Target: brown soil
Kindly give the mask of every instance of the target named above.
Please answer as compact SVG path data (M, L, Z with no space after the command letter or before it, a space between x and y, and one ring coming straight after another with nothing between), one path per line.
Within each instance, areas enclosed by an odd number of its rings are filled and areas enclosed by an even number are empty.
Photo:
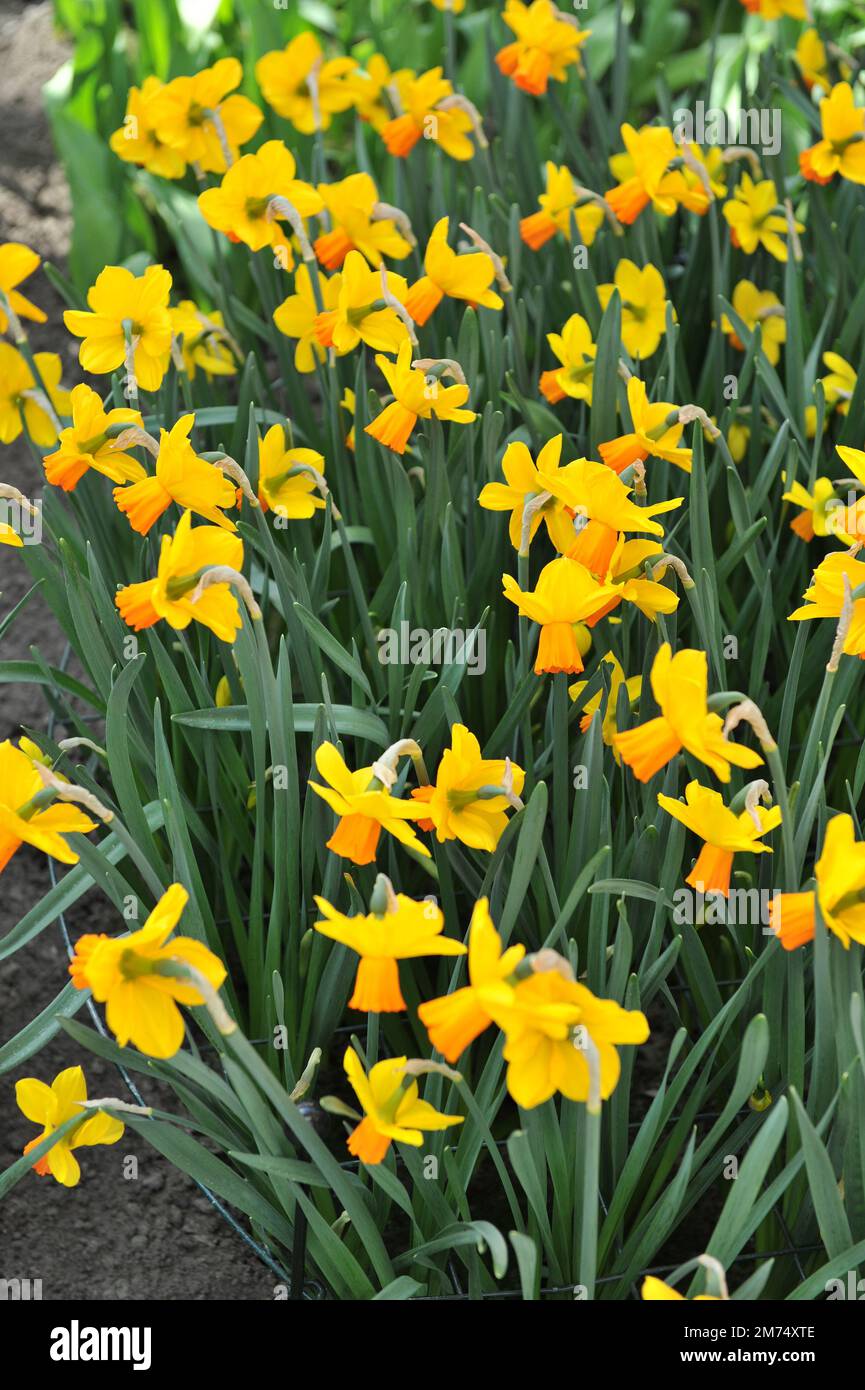
M129 1131L116 1146L82 1150L82 1181L77 1188L64 1190L49 1177L26 1176L0 1204L0 1279L42 1280L42 1299L271 1300L276 1279L228 1225L195 1185ZM0 0L0 70L3 74L0 104L0 241L23 241L63 269L70 231L68 188L54 156L40 90L69 54L53 30L50 4L27 5ZM66 980L66 956L58 925L52 925L33 944L0 965L0 1042L6 1042L54 998ZM22 848L3 873L0 900L0 937L51 887L46 858ZM118 1071L84 1053L62 1035L23 1066L23 1073L49 1080L66 1066L84 1065L91 1095L125 1095ZM35 643L51 664L60 661L65 643L50 613L36 598L3 641L2 660L26 658ZM47 311L49 323L32 331L33 346L62 353L67 386L80 379L74 346L60 325L63 306L43 275L31 281L27 293ZM36 685L0 685L0 739L16 735L21 724L44 729L49 711ZM10 1166L35 1131L14 1104L15 1073L0 1076L0 1171ZM0 477L31 496L42 493L42 480L25 447L16 444L1 451ZM5 615L30 587L29 574L14 550L0 546L0 616ZM96 893L68 915L73 940L84 931L115 930L112 910ZM124 1159L134 1154L139 1162L136 1180L123 1178ZM161 1094L158 1104L177 1109Z

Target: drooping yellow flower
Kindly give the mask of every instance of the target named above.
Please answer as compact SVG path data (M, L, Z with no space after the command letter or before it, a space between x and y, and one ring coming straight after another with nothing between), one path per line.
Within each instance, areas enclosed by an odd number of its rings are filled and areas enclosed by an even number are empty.
M778 805L767 810L762 805L738 814L725 805L721 794L692 780L685 789L685 802L659 793L658 802L660 806L704 841L703 848L685 881L699 892L716 892L728 897L735 853L772 853L771 848L763 843L761 837L781 824L782 814Z
M123 125L113 132L109 139L109 147L121 160L143 167L156 176L171 179L183 178L188 163L180 150L162 141L156 132L151 111L152 102L164 85L159 78L151 75L145 78L140 89L134 85L129 91Z
M533 250L538 250L558 232L570 240L571 230L570 216L572 211L584 246L591 246L604 219L604 210L597 202L585 201L585 191L579 190L573 175L565 165L559 166L548 160L545 167L545 192L538 197L540 211L520 219L520 234L523 241Z
M489 1002L505 1006L512 1001L513 986L510 979L525 954L525 946L517 944L503 951L501 938L493 923L486 898L481 898L475 904L469 929L468 958L469 985L422 1004L418 1007L418 1015L428 1032L431 1044L451 1063L455 1062L470 1043L491 1025L492 1019L487 1006Z
M608 588L601 585L585 566L563 555L544 566L534 591L522 591L511 574L502 575L504 596L517 606L519 612L540 625L540 635L534 669L536 674L564 672L573 674L583 670L583 662L573 625L584 622L607 605L610 595Z
M526 505L535 501L541 505L531 505L527 528L527 538L530 543L543 521L557 549L564 552L574 540L573 525L562 500L551 493L546 500L541 495L548 491L540 476L542 471L554 477L558 472L564 436L559 434L546 442L538 454L537 463L533 461L528 448L522 441L515 441L506 446L501 465L507 483L492 482L485 485L478 499L480 506L492 511L510 511L509 534L511 543L518 552L522 550L525 511Z
M603 540L592 539L593 529L602 530L598 523L591 522L577 536L575 545L569 553L571 559L582 554L587 558L582 561L596 578L605 585L610 596L606 604L585 620L590 629L624 602L633 604L650 621L655 622L659 613L668 614L678 608L679 598L677 592L658 581L645 575L645 561L661 555L661 547L657 542L627 538L625 533L619 533L605 567L603 563L605 548ZM667 567L663 566L658 569L659 580L663 576Z
M335 746L325 741L316 750L315 767L328 785L322 786L310 780L309 785L331 808L339 818L337 827L326 845L332 852L360 865L374 862L382 829L418 854L430 858L430 853L407 822L419 820L424 812L415 804L391 795L388 789L380 784L371 766L350 771Z
M610 668L610 684L605 711L601 726L603 743L612 749L617 763L622 760L614 741L618 733L617 710L620 688L625 687L629 703L633 705L640 695L642 687L641 675L626 678L621 663L612 651L608 651L600 660ZM582 705L583 715L580 726L582 733L587 732L595 716L599 712L604 694L603 688ZM579 681L568 687L571 700L577 701L587 685L587 681Z
M663 538L664 528L654 518L681 505L682 498L640 507L631 500L631 490L607 464L579 458L554 472L538 469L542 486L564 504L576 522L563 553L585 565L594 575L606 575L621 533L639 532Z
M237 159L239 149L255 135L263 119L263 113L251 100L235 92L243 77L241 64L235 57L227 57L194 75L174 78L153 92L147 103L146 118L161 142L177 152L186 163L196 165L205 172L224 173L227 166L223 140L227 145L231 163Z
M344 1065L347 1077L364 1111L364 1117L350 1135L347 1142L348 1150L366 1165L375 1165L383 1160L392 1142L406 1143L417 1148L423 1144L423 1132L438 1131L463 1123L463 1116L444 1115L418 1096L418 1083L406 1071L407 1059L404 1055L376 1063L367 1075L356 1052L350 1046L345 1052Z
M403 319L383 298L383 287L380 273L372 269L359 251L348 251L341 271L333 277L334 305L315 315L314 330L319 345L323 348L332 347L342 356L363 343L380 352L397 353L403 342L408 339L408 329ZM388 292L398 303L405 304L408 289L406 279L391 272L385 272Z
M226 331L222 313L218 308L205 313L191 300L181 300L179 304L169 310L173 336L181 341L181 346L184 368L191 381L200 369L206 377L235 375L238 369L236 356L230 337Z
M843 506L830 478L820 476L815 481L812 493L804 485L795 480L783 494L783 500L790 502L802 509L790 523L790 528L806 543L816 536L834 535L846 543L852 543L852 537L847 537L843 531Z
M0 341L0 443L7 444L18 438L24 428L35 445L46 447L56 444L59 434L55 416L69 416L71 395L60 387L62 364L59 354L44 352L34 353L34 361L49 398L46 403L41 388L24 356L9 343Z
M255 75L267 103L280 115L288 119L299 132L306 135L329 129L334 114L348 110L355 102L357 85L352 79L357 69L357 62L348 56L325 60L317 37L310 31L304 31L291 40L284 49L267 52L255 65Z
M384 125L379 132L389 153L398 158L406 158L421 138L432 140L450 157L464 162L474 156L474 146L470 137L474 124L472 116L458 104L448 104L455 94L451 82L443 76L443 69L439 66L419 75L407 69L394 74L391 86L396 98L399 113Z
M539 384L541 392L550 403L554 404L567 397L583 401L591 407L595 361L597 350L588 323L580 314L572 314L563 327L561 333L547 333L547 342L561 364L561 368L543 372Z
M619 474L636 461L643 461L649 456L665 459L690 474L692 462L692 449L679 447L684 428L679 419L679 407L669 402L649 402L645 382L633 375L627 385L628 404L632 422L632 431L612 441L598 445L602 461Z
M821 379L827 405L835 406L839 414L846 416L849 411L849 406L857 381L857 374L852 365L835 352L825 352L822 357L824 365L829 368L829 375Z
M527 5L518 0L507 0L502 18L516 36L515 41L507 45L496 54L496 62L502 73L510 78L519 89L533 95L545 95L550 78L564 83L568 67L579 62L581 49L592 31L581 29L573 17L562 14L550 0L534 0Z
M324 456L314 450L287 445L283 427L275 423L259 443L259 500L265 510L272 509L280 516L290 519L310 519L316 511L325 507L325 500L316 493L316 480L310 468L323 475L325 468Z
M52 801L35 766L36 760L21 748L16 748L8 739L0 743L0 872L4 868L23 843L28 844L62 863L77 864L79 857L62 837L66 834L77 833L85 834L96 828L96 823L77 806L61 800Z
M281 140L269 140L253 153L245 155L230 167L218 188L207 189L198 196L198 206L206 222L212 227L228 236L230 240L243 242L254 252L268 246L278 249L284 268L290 270L294 264L289 236L281 220L283 212L270 215L271 199L280 198L291 204L303 220L322 210L322 198L311 185L296 178L296 163L293 155Z
M164 618L174 630L184 630L193 619L208 627L222 641L233 642L242 624L237 598L228 583L215 583L204 589L198 598L193 598L203 571L212 567L226 567L239 572L243 562L243 545L239 538L218 527L192 527L192 512L186 511L180 521L173 537L162 536L157 578L122 587L115 596L115 603L124 621L137 632Z
M87 295L88 311L68 310L64 311L64 323L69 332L82 339L79 349L79 361L84 370L97 374L111 373L124 364L127 354L127 334L130 340L133 371L139 388L146 391L158 391L169 365L171 344L171 324L168 299L173 277L162 266L150 265L140 277L123 267L109 266L102 270Z
M176 964L189 966L204 976L214 990L218 990L227 976L223 963L201 942L189 937L170 937L189 899L186 889L174 882L161 897L141 929L124 937L88 935L80 939L68 970L77 989L90 989L95 1000L106 1005L106 1021L121 1048L130 1042L147 1055L163 1059L174 1056L184 1041L184 1020L178 1005L194 1006L205 1003L197 985L166 972L164 967Z
M847 950L852 940L861 945L865 944L865 843L856 839L853 820L849 814L840 814L831 818L826 827L821 856L815 864L816 890L802 893L776 893L770 904L770 925L787 951L794 950L812 940L816 929L815 913L818 903L823 922L840 940Z
M642 1044L649 1036L648 1022L642 1012L625 1010L613 1001L598 998L587 988L554 970L532 973L518 983L508 1004L490 1001L493 1019L507 1035L503 1055L508 1064L507 1083L509 1093L522 1109L534 1108L560 1092L570 1100L586 1102L591 1094L589 1044L598 1052L600 1099L610 1097L620 1076L620 1060L615 1044Z
M667 304L666 291L661 273L651 264L641 269L630 260L623 258L617 264L613 284L598 285L598 296L602 309L606 309L614 289L618 289L622 303L621 335L624 347L631 357L645 359L654 355L666 331L666 318Z
M805 83L809 90L816 86L827 89L831 86L826 49L816 29L808 28L801 33L796 45L795 59ZM849 69L842 75L849 76Z
M465 301L474 307L501 309L504 301L490 287L495 277L495 264L485 252L475 251L465 254L457 254L447 244L449 221L447 216L437 221L430 236L424 256L424 275L411 286L404 301L411 318L419 325L424 325L445 296Z
M749 280L743 279L735 286L731 305L750 331L760 325L762 347L768 361L775 366L779 360L781 346L786 342L786 323L783 306L777 296L771 291L761 291ZM744 352L745 347L727 314L722 314L722 331L727 335L732 347Z
M314 923L315 930L353 950L360 956L354 991L348 1007L361 1011L382 1012L401 1012L407 1008L400 986L397 961L431 955L454 956L464 954L466 949L462 942L443 936L444 915L436 905L427 901L416 901L402 894L392 895L383 914L372 912L349 917L335 909L324 898L316 897L315 901L324 919Z
M645 126L638 130L626 123L620 128L625 151L612 157L608 163L617 185L606 192L605 197L619 221L626 225L634 223L642 211L651 204L657 212L668 217L673 215L680 205L699 213L705 212L709 204L708 196L698 180L689 182L682 167L682 153L669 128L662 126Z
M805 603L790 615L789 621L831 618L837 623L846 604L846 581L852 594L865 582L865 563L845 551L836 551L825 557L814 571L812 583L803 596ZM852 613L842 647L844 654L865 658L865 598L854 598L852 605Z
M327 351L318 340L316 323L320 313L309 269L306 265L300 265L295 272L294 293L286 298L274 311L273 320L279 331L289 337L297 339L294 356L294 364L297 371L304 374L314 372L317 363L326 360ZM325 311L335 310L341 286L341 282L337 276L325 277L321 275L319 282Z
M856 106L851 86L847 81L837 83L820 103L822 139L799 155L800 171L807 180L822 184L828 184L836 174L856 184L865 184L865 109Z
M428 419L434 416L439 420L470 424L476 417L476 412L463 408L470 395L470 388L466 383L443 387L437 377L428 378L424 370L412 366L412 346L407 339L399 350L396 363L377 353L375 360L395 398L365 428L365 432L396 453L404 453L409 437L419 418Z
M458 839L469 847L492 853L508 823L507 810L512 804L511 795L520 796L525 780L524 771L508 759L484 759L476 736L460 723L451 726L451 747L444 749L433 786L414 789L411 796L423 804L419 809L419 815L426 817L439 842Z
M385 258L402 259L409 255L412 245L399 231L393 217L379 214L380 205L377 186L369 174L360 171L334 183L319 185L318 192L330 222L330 229L317 237L314 243L315 254L327 270L339 270L350 250L357 250L377 269Z
M87 471L92 470L119 484L136 481L145 477L145 469L134 457L114 447L114 440L107 432L118 426L144 426L140 413L131 409L115 408L106 411L98 394L85 384L79 384L70 393L72 426L61 431L57 450L43 458L47 482L71 492Z
M781 207L774 182L770 179L754 182L748 173L743 173L740 181L729 200L724 203L722 211L731 229L731 241L747 255L753 255L761 245L778 261L786 262L788 255L787 243L783 239L789 231L786 215ZM796 232L804 231L803 224L795 222Z
M724 737L722 717L708 710L708 665L705 651L684 648L673 656L669 643L664 642L654 660L651 675L652 692L662 714L616 737L616 746L624 761L640 781L646 782L683 749L708 766L722 783L729 782L731 765L743 768L753 768L762 764L763 758L753 750L735 743Z
M161 429L155 475L114 490L114 500L119 510L127 516L134 531L145 536L154 524L173 502L204 517L213 524L232 531L236 529L234 522L225 516L222 509L235 506L236 496L234 485L217 466L196 455L189 438L195 419L194 413L181 416L169 431Z
M641 1288L641 1300L646 1301L685 1301L685 1296L663 1281L653 1276L645 1276ZM700 1294L695 1296L694 1301L719 1301L718 1297L713 1295Z
M41 262L39 255L24 244L16 242L7 242L0 245L0 334L6 333L9 323L4 298L18 318L24 318L40 323L46 323L46 314L17 290L17 286L37 269Z
M122 1122L103 1111L82 1108L81 1103L88 1099L86 1082L81 1066L73 1066L59 1073L50 1085L36 1078L25 1078L18 1081L15 1088L17 1106L29 1121L42 1126L41 1132L26 1145L23 1152L27 1154L69 1120L78 1115L81 1121L55 1143L33 1166L33 1171L42 1176L50 1175L64 1187L75 1187L80 1180L81 1170L72 1150L88 1147L115 1144L123 1135L126 1129Z
M369 123L379 135L391 119L391 111L387 101L387 95L398 74L392 71L385 57L379 53L373 53L366 62L365 67L357 66L352 79L354 90L354 107L359 118Z

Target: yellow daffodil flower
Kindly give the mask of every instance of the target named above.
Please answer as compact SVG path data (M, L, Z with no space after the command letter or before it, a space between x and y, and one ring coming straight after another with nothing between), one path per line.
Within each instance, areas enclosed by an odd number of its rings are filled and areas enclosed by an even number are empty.
M852 537L847 537L843 532L843 506L831 480L823 476L816 478L812 492L796 480L783 494L783 500L788 501L802 509L790 524L790 528L804 541L808 542L816 536L825 537L833 534L846 543L852 543Z
M391 119L391 111L387 101L388 92L398 75L390 67L385 57L379 53L373 53L366 62L365 67L357 67L352 79L355 111L360 119L368 123L379 135ZM404 71L399 75L405 77Z
M58 449L43 458L47 482L71 492L86 472L92 470L119 484L137 481L145 477L145 469L132 455L116 449L108 431L118 426L144 426L140 412L124 408L114 408L106 411L98 394L85 384L79 384L70 393L72 426L60 431Z
M624 533L619 533L605 570L596 571L584 560L591 572L606 586L611 597L599 611L585 620L590 630L623 602L633 604L650 621L655 622L659 613L668 614L676 610L679 602L678 593L645 574L645 560L661 554L661 547L655 542L638 539L628 539ZM599 559L605 551L603 545L596 545L590 541L585 551L590 559L594 553ZM579 550L581 539L598 524L592 522L578 535L575 549ZM666 566L658 569L659 578L663 578Z
M365 432L396 453L404 453L409 437L419 418L428 419L434 416L439 420L470 424L476 417L476 412L463 408L470 395L470 386L461 384L443 387L437 379L428 380L425 371L412 366L412 348L409 341L405 341L399 350L396 363L379 354L374 359L385 378L394 398L371 423L365 427Z
M803 80L809 91L817 85L827 91L831 85L826 49L816 29L809 27L802 32L796 44L795 59L802 75ZM849 76L849 69L845 72L842 66L842 75Z
M777 296L772 291L760 291L751 281L744 279L735 286L731 305L750 331L760 325L762 349L768 361L774 366L779 362L781 345L786 342L786 323L783 306ZM740 351L745 351L745 345L738 336L728 316L722 314L722 329L733 347Z
M325 362L327 351L318 340L317 323L320 311L316 299L310 272L306 265L300 265L295 272L294 293L286 298L274 311L273 320L279 331L285 335L297 339L294 356L294 364L297 371L304 374L314 372L317 362ZM320 276L319 281L325 313L335 311L342 281L336 276L326 277Z
M666 331L666 316L667 304L666 291L661 273L651 264L641 269L628 259L620 259L617 265L613 284L598 285L598 296L602 309L606 309L614 290L618 288L622 304L622 342L630 357L644 359L654 355Z
M510 511L509 534L511 543L518 552L522 550L525 506L535 500L541 504L533 506L528 523L528 541L533 539L540 525L544 523L557 549L564 552L574 541L573 525L562 500L551 493L546 500L540 500L547 489L540 476L541 471L553 476L558 473L563 441L561 433L547 441L538 454L537 464L533 461L528 448L522 441L513 441L505 450L501 466L507 483L492 482L485 485L478 500L483 508L493 511Z
M46 314L17 290L17 286L37 269L41 263L39 255L24 244L16 242L7 242L0 245L0 334L5 333L10 325L4 302L5 298L15 315L40 323L46 323Z
M835 352L825 352L822 357L824 365L829 368L829 375L821 379L827 405L835 406L840 414L846 416L849 411L849 406L857 381L857 374L852 365Z
M548 160L545 167L545 191L539 198L540 211L520 219L520 234L523 241L533 250L538 250L558 232L569 240L571 233L570 215L572 211L584 246L591 246L604 219L604 210L596 202L579 201L586 196L580 192L573 176L566 166L559 166Z
M192 512L186 511L181 519L173 536L161 537L157 578L125 586L115 595L115 603L124 621L137 632L163 619L175 630L184 630L193 619L207 627L222 641L233 642L242 625L237 599L228 583L215 583L206 588L193 603L193 596L203 571L211 567L226 567L239 572L243 563L243 545L238 537L216 527L207 526L192 528Z
M341 913L319 896L315 901L324 919L314 923L315 930L356 952L360 957L350 1008L373 1012L402 1012L407 1006L401 993L397 961L430 955L454 956L466 953L466 947L460 941L443 936L444 916L440 909L430 902L414 900L402 894L392 896L383 915L372 913L350 917Z
M62 1137L33 1165L34 1172L42 1176L50 1175L64 1187L75 1187L80 1180L81 1170L72 1150L116 1143L125 1133L124 1124L104 1111L83 1108L80 1103L88 1099L86 1082L81 1066L73 1066L59 1073L50 1085L36 1078L23 1078L16 1083L16 1102L20 1111L32 1122L42 1126L41 1132L24 1147L25 1155L74 1116L80 1116L81 1122Z
M828 184L836 174L853 183L865 185L865 109L855 106L853 91L848 82L838 82L820 103L822 139L799 155L800 171L807 180L822 184Z
M610 1097L620 1077L620 1061L615 1044L639 1044L646 1041L650 1033L646 1017L639 1011L626 1011L613 1001L597 998L589 989L553 970L534 973L519 981L507 1006L491 1000L491 1011L495 1022L507 1034L503 1055L508 1064L507 1083L509 1093L522 1109L533 1109L559 1092L569 1099L584 1102L590 1098L590 1068L586 1038L590 1040L599 1055L601 1100Z
M504 301L490 287L495 276L495 266L489 256L480 251L457 255L447 244L449 218L443 217L436 222L427 244L424 259L425 274L410 287L404 302L410 316L419 325L424 325L445 296L467 302L474 307L501 309Z
M728 897L734 855L741 852L756 853L772 853L771 847L763 844L760 838L782 823L781 809L775 806L767 810L761 806L737 814L725 805L721 794L692 780L685 789L685 802L658 793L658 804L674 818L691 830L704 841L703 848L685 882L701 892L718 892Z
M606 707L601 726L603 743L612 749L617 763L621 760L615 741L618 732L617 719L617 709L620 690L624 684L629 702L632 706L640 696L643 678L639 675L626 679L621 663L612 651L608 651L600 660L610 668L610 687L606 697ZM599 712L605 691L601 689L582 706L583 716L579 726L583 734L587 732L595 716ZM579 681L570 686L568 692L571 699L577 702L587 685L587 681Z
M456 838L471 848L493 853L508 822L506 810L514 804L507 793L519 797L525 781L524 771L508 759L484 759L476 736L460 723L451 726L451 747L444 749L433 786L414 789L411 796L423 804L418 813L428 819L420 821L420 827L434 829L439 844ZM501 787L501 795L494 793Z
M627 226L634 223L642 211L651 204L658 213L668 217L673 215L680 205L699 213L705 212L709 204L708 196L699 181L687 181L682 163L682 153L669 128L662 126L645 126L638 130L626 123L620 128L625 151L610 158L610 170L618 185L606 192L605 197L618 220Z
M314 329L319 345L324 348L333 347L341 356L363 343L380 352L397 353L408 336L407 326L396 310L383 300L381 274L372 269L359 251L348 251L341 271L334 276L335 306L316 315ZM408 290L406 279L391 272L386 272L388 292L401 304L405 303Z
M660 538L664 535L663 527L654 517L681 506L682 498L640 507L631 500L631 490L607 464L580 458L553 473L539 468L539 478L543 487L564 504L577 521L564 552L569 558L577 560L595 575L606 575L621 532L644 532Z
M401 233L392 217L378 216L379 193L375 183L369 174L359 171L338 182L319 185L318 192L330 222L330 229L317 237L313 247L319 261L328 271L339 270L351 250L358 251L377 269L385 258L404 259L411 251L411 244Z
M259 438L259 500L265 510L272 509L280 516L290 519L310 519L316 511L325 507L325 500L316 493L316 480L310 469L323 476L325 469L324 455L310 449L287 446L283 427L276 423L268 431L263 440Z
M470 135L475 123L469 112L457 105L447 105L449 99L454 97L454 90L450 81L443 76L443 69L439 66L418 75L409 70L402 70L394 74L391 86L398 103L398 114L386 123L379 132L389 153L396 158L406 158L421 138L432 140L450 157L459 161L471 160L475 151Z
M761 245L778 261L786 262L788 255L787 243L782 239L788 232L787 219L781 207L774 182L770 179L754 182L747 173L743 173L740 181L729 200L723 204L723 214L731 229L731 241L747 255L753 255ZM796 232L804 231L803 224L795 222Z
M323 205L319 193L310 185L296 178L296 163L293 155L281 140L269 140L253 153L244 155L227 171L218 187L206 189L198 197L198 206L206 222L216 230L224 233L230 240L244 242L253 252L271 246L278 249L285 270L293 269L293 260L290 238L280 220L281 214L269 215L271 200L279 197L292 205L302 220L319 213Z
M645 1276L641 1288L641 1300L646 1301L685 1301L685 1297L665 1282L653 1276ZM717 1296L701 1294L695 1296L694 1301L719 1301Z
M443 1114L418 1097L418 1083L406 1071L407 1058L403 1056L388 1059L375 1064L367 1075L356 1052L350 1046L345 1052L344 1065L347 1077L364 1111L364 1117L350 1135L347 1142L348 1150L366 1165L376 1165L384 1159L392 1142L406 1143L416 1148L422 1145L424 1132L443 1130L463 1122L463 1117Z
M632 431L612 441L598 445L602 461L618 474L636 461L643 461L649 456L665 459L690 474L692 462L692 449L679 447L684 427L679 421L679 407L669 402L650 403L644 382L633 375L627 385L628 404L632 422Z
M595 359L597 350L588 324L582 316L575 314L569 317L560 333L547 333L547 342L561 364L561 368L544 372L540 379L540 391L552 405L567 397L584 401L591 407Z
M770 925L787 951L794 950L812 940L816 929L815 912L818 903L823 922L839 939L847 950L852 941L865 946L865 843L856 839L853 820L849 814L840 814L831 818L826 827L821 856L815 864L816 891L775 894L770 905Z
M185 371L192 381L200 369L208 379L215 376L235 375L237 371L237 360L224 324L223 314L217 308L204 314L192 300L182 300L176 307L169 310L173 336L180 340Z
M174 78L153 92L147 103L146 118L161 142L175 151L187 163L196 165L205 172L225 173L227 152L230 162L237 160L239 148L255 136L263 119L263 113L252 101L234 91L242 82L243 70L237 58L227 57L193 75Z
M517 606L519 612L540 625L540 636L534 669L536 674L563 672L574 673L583 671L583 663L573 624L584 622L609 603L610 589L600 584L585 566L574 560L562 556L544 566L534 591L522 591L511 575L503 575L504 596Z
M423 857L430 857L430 852L418 838L413 827L405 822L421 819L423 812L417 805L394 796L376 778L372 767L363 767L353 772L349 770L335 746L325 741L316 749L315 764L318 772L328 785L322 786L310 780L309 785L331 808L339 818L337 827L326 845L332 852L360 865L374 862L382 829Z
M805 603L790 615L789 622L825 618L832 618L837 624L846 602L845 578L852 594L865 582L865 563L845 551L837 551L827 555L814 571L811 585L804 594ZM851 618L841 649L848 655L865 657L865 598L857 598L853 601Z
M581 29L572 16L565 17L550 0L534 0L527 5L518 0L507 0L502 18L516 36L515 41L507 45L496 54L496 62L501 72L512 80L519 89L533 95L545 95L550 78L562 83L566 80L567 68L579 62L581 49L592 31Z
M172 333L169 304L172 276L162 266L150 265L140 277L123 267L109 266L102 270L87 295L88 311L68 310L64 311L64 323L69 332L82 339L79 349L79 361L84 370L96 374L111 373L123 365L127 357L127 332L130 339L133 370L138 386L144 391L157 391L169 366Z
M616 748L639 781L646 782L683 749L708 766L722 783L729 782L731 765L743 768L753 768L762 764L763 758L753 750L734 743L723 735L723 721L719 715L708 710L708 665L705 651L682 649L673 656L669 643L664 642L654 660L651 675L652 693L661 710L661 715L616 736Z
M289 120L300 133L308 135L329 129L334 114L348 110L355 102L356 88L353 79L358 64L348 56L325 60L317 37L310 31L304 31L291 40L284 50L269 51L255 65L256 78L266 101L279 115Z
M181 151L160 139L156 132L151 111L153 100L163 88L162 80L152 75L145 78L140 89L134 85L129 91L123 125L113 132L109 139L109 147L121 160L143 167L156 176L171 179L183 178L188 163Z
M35 445L46 448L56 443L59 436L56 417L70 415L70 394L60 387L62 364L59 354L44 352L34 353L34 361L49 398L46 403L41 387L24 356L9 343L0 342L0 443L7 444L17 439L24 429Z
M174 1056L184 1041L184 1019L177 1005L203 1005L203 997L195 984L159 969L174 963L190 966L204 976L214 990L218 990L227 976L224 965L202 942L188 937L170 937L188 901L187 890L175 882L162 895L140 930L125 936L86 935L79 940L68 970L77 989L90 989L95 1000L106 1005L106 1021L121 1048L130 1042L147 1055L162 1059Z
M173 502L202 516L213 524L234 531L235 523L225 516L221 509L235 506L236 496L234 485L218 467L195 454L189 435L196 419L191 413L181 417L169 431L161 429L155 476L144 478L130 485L116 488L113 495L118 509L127 516L133 529L144 536Z
M96 828L96 823L77 806L61 800L51 801L49 793L35 767L35 762L45 760L32 758L23 748L16 748L8 739L0 743L0 872L6 866L23 843L28 844L62 863L77 864L79 857L62 837L72 832L85 834Z
M487 1007L488 1000L505 1006L512 1001L513 986L510 979L525 954L525 946L517 944L503 951L501 938L493 923L486 897L476 901L469 930L468 951L469 985L422 1004L418 1007L418 1015L428 1032L431 1044L451 1063L456 1062L462 1053L493 1022Z

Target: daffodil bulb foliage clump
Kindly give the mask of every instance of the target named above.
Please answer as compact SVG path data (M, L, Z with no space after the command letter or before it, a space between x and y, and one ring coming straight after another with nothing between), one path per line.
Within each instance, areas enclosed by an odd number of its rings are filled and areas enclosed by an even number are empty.
M548 1L417 0L282 9L235 0L211 24L173 6L135 6L137 29L90 13L76 35L74 94L52 83L49 106L71 191L74 231L67 265L48 265L23 241L0 246L0 542L19 602L0 609L0 684L27 686L27 724L0 743L0 870L17 877L0 938L0 968L35 975L43 1012L0 1035L0 1080L19 1101L0 1197L16 1182L98 1185L106 1222L124 1198L119 1145L124 1125L215 1193L294 1295L306 1278L335 1298L559 1297L615 1300L815 1299L835 1273L863 1269L865 948L865 393L861 226L865 200L863 36L842 6L809 17L799 0L571 8ZM97 922L71 931L69 974L37 947L102 894ZM69 654L58 666L40 648L45 604ZM95 1088L92 1053L122 1068L108 1093ZM738 111L777 116L777 130L732 118ZM175 1095L152 1109L151 1075ZM46 1041L65 1052L60 1067L42 1061Z

